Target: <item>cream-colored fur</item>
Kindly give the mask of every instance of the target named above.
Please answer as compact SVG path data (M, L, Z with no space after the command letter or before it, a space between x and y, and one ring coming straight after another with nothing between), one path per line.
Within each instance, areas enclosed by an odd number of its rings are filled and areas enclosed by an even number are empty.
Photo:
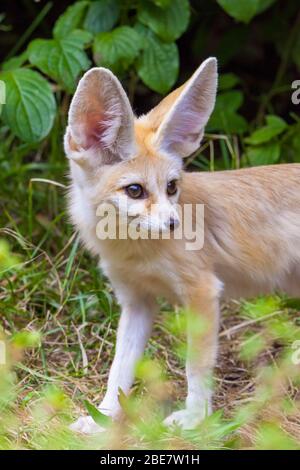
M110 280L122 309L115 356L110 373L106 394L98 409L116 419L121 412L118 400L118 387L128 394L134 378L135 364L142 354L151 330L154 317L157 311L156 296L163 296L173 303L184 305L188 312L188 354L186 366L188 389L185 409L174 413L164 421L169 425L176 423L186 428L195 427L211 410L210 375L216 359L219 312L219 301L222 295L226 298L251 296L275 291L285 291L292 295L299 295L300 262L300 165L281 165L212 173L187 173L182 170L182 159L197 149L214 104L217 84L216 60L212 58L205 61L187 83L169 95L147 115L135 120L127 98L119 82L107 69L95 68L85 74L72 101L65 141L66 154L70 160L71 175L70 210L73 221L88 249L100 258L100 265ZM113 204L122 216L124 211L137 214L140 227L150 227L159 233L164 232L171 218L179 220L177 204L204 204L204 247L197 251L187 251L185 239L133 240L101 240L96 236L97 208L106 203ZM135 182L147 188L147 197L137 201L131 200L125 192L124 187ZM88 433L101 430L90 417L82 417L71 427L75 430ZM167 183L174 179L178 180L178 193L172 196L166 194ZM154 203L161 209L160 218L149 210ZM205 329L195 327L199 318L204 321Z

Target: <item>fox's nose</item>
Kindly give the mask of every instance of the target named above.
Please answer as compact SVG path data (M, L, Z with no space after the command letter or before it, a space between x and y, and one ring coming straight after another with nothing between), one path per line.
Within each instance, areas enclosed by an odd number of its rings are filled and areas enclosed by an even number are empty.
M169 227L171 231L174 231L179 225L179 221L178 219L174 219L172 216L169 221Z

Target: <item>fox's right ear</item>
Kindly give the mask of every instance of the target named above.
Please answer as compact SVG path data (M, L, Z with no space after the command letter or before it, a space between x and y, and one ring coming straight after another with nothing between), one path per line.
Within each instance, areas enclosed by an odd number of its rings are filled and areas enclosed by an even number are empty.
M99 164L104 155L109 162L125 159L132 153L134 139L133 128L134 116L127 96L118 79L108 70L104 68L93 68L86 73L80 81L71 103L68 118L68 125L65 137L65 151L68 157L76 161L80 164L92 158L99 158Z

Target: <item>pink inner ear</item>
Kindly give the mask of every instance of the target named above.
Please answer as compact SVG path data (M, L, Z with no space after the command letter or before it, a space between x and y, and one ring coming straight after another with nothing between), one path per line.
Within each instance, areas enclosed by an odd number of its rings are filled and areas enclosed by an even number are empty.
M89 112L83 117L82 128L80 132L81 136L82 144L83 148L88 149L92 147L105 147L105 143L104 138L108 128L113 123L105 118L104 113L94 112Z

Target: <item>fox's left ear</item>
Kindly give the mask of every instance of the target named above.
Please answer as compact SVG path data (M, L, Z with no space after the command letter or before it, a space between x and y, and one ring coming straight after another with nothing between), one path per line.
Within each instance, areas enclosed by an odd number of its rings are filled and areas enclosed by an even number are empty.
M177 154L183 157L187 157L197 150L199 146L204 133L204 129L213 110L216 98L217 84L217 62L216 58L207 58L200 66L186 84L169 95L155 109L148 114L149 118L161 120L155 134L155 143L164 151Z

